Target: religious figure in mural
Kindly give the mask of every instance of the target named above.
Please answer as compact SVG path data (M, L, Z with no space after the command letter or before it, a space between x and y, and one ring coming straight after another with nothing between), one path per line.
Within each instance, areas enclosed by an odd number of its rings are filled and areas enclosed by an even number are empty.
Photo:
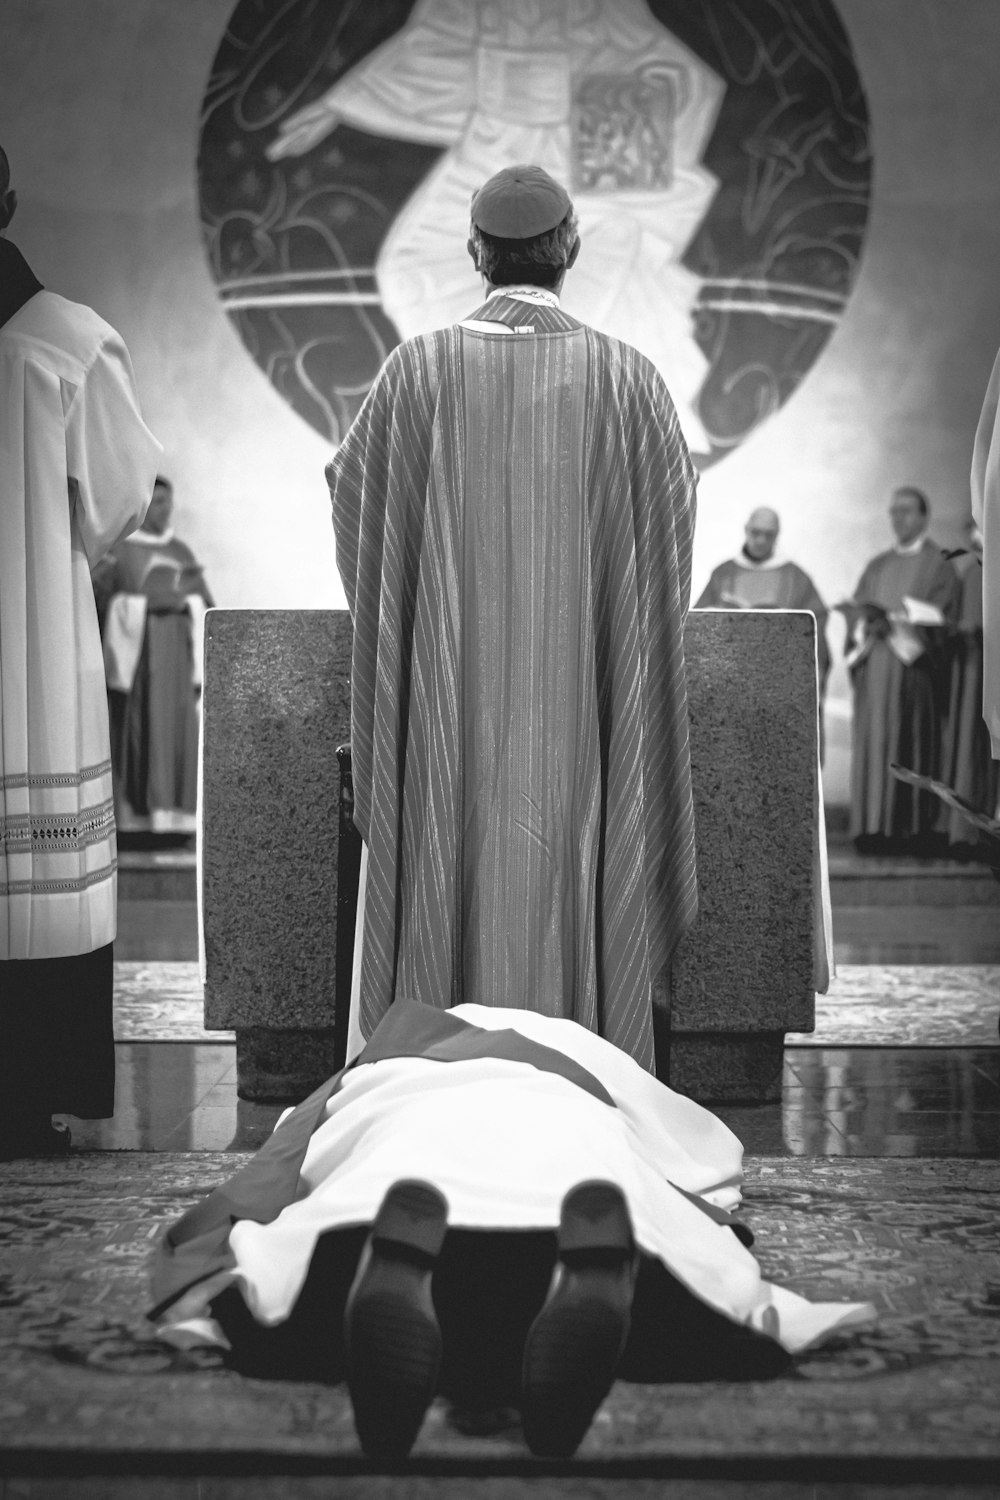
M287 401L332 444L341 440L390 350L402 340L465 317L479 295L461 244L471 195L503 162L538 161L571 187L585 247L567 310L646 352L666 378L697 463L703 468L732 450L789 398L841 318L858 266L867 213L871 165L866 102L848 39L831 0L383 0L285 0L277 13L253 0L237 0L205 94L198 165L205 246L221 299L253 357Z
M379 251L374 273L384 309L404 339L459 321L478 294L462 236L472 195L498 167L530 160L571 185L585 252L567 299L567 311L638 348L656 364L671 391L688 445L705 452L709 444L694 403L709 366L693 337L693 313L700 282L678 259L704 215L718 184L700 164L724 87L719 78L652 17L644 0L507 0L419 0L406 26L337 81L325 94L288 117L268 153L272 160L309 150L344 122L376 134L441 146L446 153L399 212Z

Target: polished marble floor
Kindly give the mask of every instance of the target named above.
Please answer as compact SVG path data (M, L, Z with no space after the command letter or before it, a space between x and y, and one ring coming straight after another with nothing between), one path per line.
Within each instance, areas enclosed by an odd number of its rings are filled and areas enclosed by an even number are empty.
M936 861L859 859L847 845L832 846L830 863L838 976L818 1011L817 1033L810 1037L789 1036L780 1104L715 1106L754 1155L1000 1157L1000 885L984 867ZM184 848L125 855L120 908L117 1103L113 1121L72 1123L77 1146L103 1150L211 1151L255 1149L269 1133L282 1107L238 1099L233 1035L201 1030L193 854Z
M989 1047L997 1044L1000 1009L1000 965L840 965L826 993L816 997L815 1024L810 1032L788 1033L787 1045L797 1047ZM235 1033L204 1027L204 989L197 962L161 960L142 962L124 960L115 963L114 1029L118 1041L234 1042Z
M712 1107L737 1133L749 1154L812 1156L1000 1157L1000 1048L787 1048L785 1059L782 1102L763 1105L716 1105ZM228 1043L135 1042L118 1044L116 1115L111 1121L71 1121L75 1145L87 1150L215 1151L256 1149L270 1132L283 1106L245 1101L236 1096L236 1049Z

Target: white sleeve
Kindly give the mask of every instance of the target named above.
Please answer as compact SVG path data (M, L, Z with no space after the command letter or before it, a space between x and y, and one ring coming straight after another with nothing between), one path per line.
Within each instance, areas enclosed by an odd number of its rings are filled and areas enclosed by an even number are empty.
M1000 511L1000 353L998 353L992 372L975 438L971 477L971 491L973 516L979 528L983 530L988 497Z
M457 9L443 26L429 19L412 22L352 68L322 96L289 116L266 152L271 160L305 153L332 132L341 121L365 132L449 148L460 139L475 100L476 75L475 14Z
M100 345L98 352L72 397L66 417L67 470L78 529L92 565L108 548L139 525L148 507L162 449L141 416L131 362L126 347L117 334L110 334Z

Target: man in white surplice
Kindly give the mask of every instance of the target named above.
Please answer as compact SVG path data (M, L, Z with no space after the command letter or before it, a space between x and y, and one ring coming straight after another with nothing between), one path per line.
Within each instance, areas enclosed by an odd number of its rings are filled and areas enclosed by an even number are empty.
M445 147L447 152L401 210L379 252L375 274L385 310L404 339L462 320L478 288L464 246L471 195L502 165L533 161L572 188L581 237L586 247L564 302L565 311L641 350L655 364L669 387L689 449L705 453L710 445L695 404L709 366L692 335L692 312L700 283L679 259L707 212L718 182L699 162L715 122L724 87L718 76L649 14L643 0L513 0L499 6L482 0L419 0L407 25L342 77L327 93L287 119L269 152L272 159L305 153L342 123L371 133Z
M112 946L116 931L116 843L104 669L89 564L140 522L149 504L160 446L141 419L129 355L118 334L91 309L44 290L18 249L3 235L16 207L6 156L0 150L0 507L0 1157L47 1154L68 1149L69 1133L52 1125L53 1112L103 1119L114 1111L114 1042L112 1022Z

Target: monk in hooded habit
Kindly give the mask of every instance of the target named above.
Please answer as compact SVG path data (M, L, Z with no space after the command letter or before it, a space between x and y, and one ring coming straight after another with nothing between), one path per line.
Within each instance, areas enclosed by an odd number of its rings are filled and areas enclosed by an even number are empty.
M339 567L353 620L352 729L355 821L366 846L348 1057L356 1053L398 996L443 1008L462 1003L527 1009L576 1021L654 1069L653 994L697 908L682 632L689 600L696 478L668 390L649 359L564 312L558 294L581 249L573 207L564 188L537 165L503 168L473 196L467 247L483 280L484 300L456 325L409 339L392 351L328 471Z

